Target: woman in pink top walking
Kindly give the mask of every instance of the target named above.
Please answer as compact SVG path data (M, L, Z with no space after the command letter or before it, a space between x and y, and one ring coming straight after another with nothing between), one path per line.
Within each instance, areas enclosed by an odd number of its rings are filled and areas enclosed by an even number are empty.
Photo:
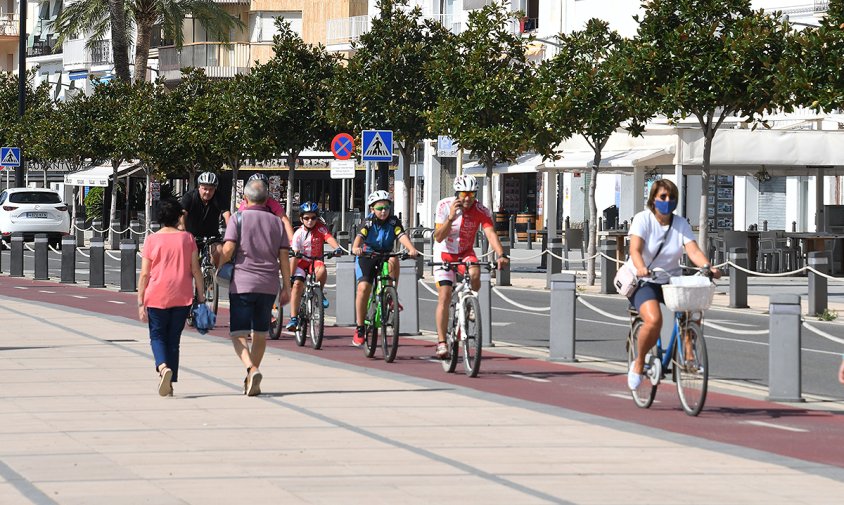
M157 217L163 228L147 238L144 245L142 264L138 286L139 320L149 320L150 341L159 378L159 396L173 396L172 383L178 380L180 338L192 304L194 287L203 285L195 240L190 233L177 229L183 210L181 204L175 200L162 200ZM205 303L203 290L199 289L198 303Z

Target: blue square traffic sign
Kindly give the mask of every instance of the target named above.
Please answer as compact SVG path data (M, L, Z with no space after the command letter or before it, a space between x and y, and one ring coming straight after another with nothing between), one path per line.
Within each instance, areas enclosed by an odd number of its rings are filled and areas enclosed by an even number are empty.
M20 147L0 147L0 166L7 167L19 167L21 158L20 151Z
M393 132L389 130L364 130L362 133L362 161L382 161L391 162L393 159Z

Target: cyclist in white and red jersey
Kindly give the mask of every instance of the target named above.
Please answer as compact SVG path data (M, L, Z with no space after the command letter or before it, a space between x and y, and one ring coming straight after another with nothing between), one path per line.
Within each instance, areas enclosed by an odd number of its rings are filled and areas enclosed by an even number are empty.
M300 217L302 224L293 235L291 242L291 249L306 256L317 257L323 255L325 242L334 248L334 253L340 251L339 244L329 231L324 222L320 219L318 205L313 202L306 202L300 205ZM286 327L290 332L298 326L298 310L304 291L304 283L310 264L313 260L316 275L320 285L324 287L327 279L327 273L323 261L291 256L292 287L291 302L291 317ZM327 297L323 297L323 305L326 309L329 304Z
M453 262L457 261L472 262L478 261L473 248L475 237L479 228L483 230L491 248L498 256L498 267L502 268L509 258L504 252L494 228L490 211L476 200L477 182L473 176L461 175L454 180L455 196L440 200L436 206L434 240L434 262ZM436 354L439 359L447 358L446 334L448 313L456 273L451 270L447 271L442 267L438 267L433 271L438 290L438 303L436 311L436 318L438 341ZM468 270L472 289L476 291L480 288L480 270L478 266L471 266Z

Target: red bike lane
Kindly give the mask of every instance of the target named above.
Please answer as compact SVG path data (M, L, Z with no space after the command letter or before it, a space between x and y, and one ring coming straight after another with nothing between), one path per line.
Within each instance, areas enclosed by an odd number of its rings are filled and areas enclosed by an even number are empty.
M651 409L639 409L634 405L626 388L626 377L622 374L604 372L585 367L499 353L485 348L479 378L472 379L464 375L461 362L455 374L447 374L433 357L435 345L431 342L402 336L397 359L392 365L384 362L379 348L375 359L365 358L362 349L351 346L352 328L326 327L323 349L316 351L307 346L299 348L288 334L277 341L270 341L269 346L291 352L308 354L333 361L430 380L532 402L559 407L681 434L823 464L844 468L844 456L840 453L844 443L844 413L802 408L798 405L787 405L709 391L704 409L698 417L692 418L683 412L673 382L663 382ZM137 320L136 294L4 276L0 278L0 296L46 303ZM221 308L217 328L208 333L221 338L227 338L228 312Z

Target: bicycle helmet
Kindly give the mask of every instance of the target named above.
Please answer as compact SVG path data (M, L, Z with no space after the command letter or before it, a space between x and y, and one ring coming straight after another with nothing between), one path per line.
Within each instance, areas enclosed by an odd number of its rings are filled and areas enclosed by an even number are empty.
M214 173L210 172L204 172L199 175L197 180L198 184L202 185L206 185L217 186L218 184L218 178Z
M255 180L259 180L263 182L266 186L269 186L269 178L265 175L262 173L255 173L249 177L247 183L251 182Z
M309 201L300 205L299 209L301 214L299 215L309 213L314 213L319 217L319 209L318 205L314 202Z
M455 191L476 192L477 190L477 181L475 177L467 175L463 175L456 177L453 183L453 187Z
M375 203L379 201L387 201L392 202L392 198L390 194L386 191L382 190L377 190L370 194L367 200L367 206L371 206Z

